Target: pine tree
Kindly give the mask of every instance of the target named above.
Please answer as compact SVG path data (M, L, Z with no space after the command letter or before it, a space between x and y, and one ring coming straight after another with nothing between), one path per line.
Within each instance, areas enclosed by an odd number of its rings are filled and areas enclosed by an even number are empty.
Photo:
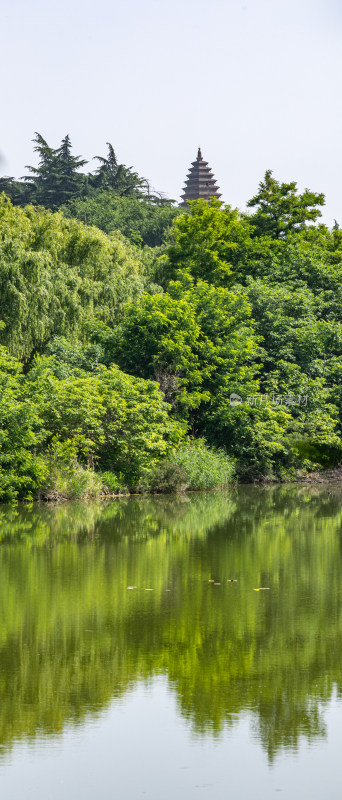
M32 199L34 203L55 210L62 204L86 194L87 180L85 175L79 174L78 170L88 162L79 156L73 156L71 152L71 144L69 134L63 139L59 148L55 149L51 148L40 134L36 132L34 141L35 145L34 150L39 156L38 167L26 166L32 175L24 178L31 190Z
M43 205L49 208L53 208L54 173L55 157L55 151L49 146L44 138L36 131L33 141L35 143L34 152L38 153L39 158L38 167L26 166L26 167L32 175L23 177L29 187L33 203Z
M13 205L24 206L33 202L32 190L30 186L22 180L17 180L13 177L7 176L3 176L0 180L0 194L5 193L10 199Z
M108 152L107 158L100 156L93 157L101 163L93 176L89 176L95 189L110 190L119 196L136 195L142 194L142 189L144 185L144 179L140 178L136 172L132 172L132 167L127 168L124 164L119 164L113 147L111 143L107 142Z
M85 175L79 173L79 170L88 162L79 156L73 156L71 152L71 142L68 134L62 141L60 147L56 152L56 169L55 179L56 205L60 205L85 194L86 190L87 179Z

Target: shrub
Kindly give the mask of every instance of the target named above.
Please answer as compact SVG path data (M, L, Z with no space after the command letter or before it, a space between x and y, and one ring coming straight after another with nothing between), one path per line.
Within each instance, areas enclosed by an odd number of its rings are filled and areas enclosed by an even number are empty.
M222 450L215 450L207 445L203 439L198 439L186 442L180 445L169 458L161 460L148 479L148 488L153 491L162 491L166 492L179 491L212 489L226 486L233 480L234 472L234 461Z
M117 476L116 474L110 471L106 471L99 474L102 484L102 489L104 493L115 494L127 494L128 492L127 486L126 486L122 475Z
M93 469L83 466L77 461L75 448L71 441L64 443L56 442L46 456L46 460L48 476L40 491L41 496L47 500L68 500L87 499L97 497L102 493L102 483L100 477L95 473Z

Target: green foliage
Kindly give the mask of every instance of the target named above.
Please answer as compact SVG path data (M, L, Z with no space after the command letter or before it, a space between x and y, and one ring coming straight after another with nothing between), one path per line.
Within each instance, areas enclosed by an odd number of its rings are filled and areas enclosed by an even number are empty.
M206 437L214 446L223 447L236 461L236 473L241 480L252 481L260 479L280 478L293 466L287 434L291 424L291 415L287 410L269 405L262 405L258 407L251 404L254 393L243 396L243 402L235 406L231 404L228 397L219 396L209 409L204 421L203 432Z
M145 181L145 179L139 177L136 172L132 172L132 168L127 168L124 164L119 164L113 147L111 143L107 143L108 151L107 158L100 156L95 156L95 159L101 163L94 175L89 176L89 182L91 186L102 191L109 190L117 196L124 196L137 195L141 194Z
M240 273L238 277L245 283L251 276L255 278L266 278L271 285L286 284L293 289L307 287L319 295L324 303L328 303L327 310L334 308L334 313L341 314L341 291L342 259L338 257L338 251L332 251L332 239L327 230L323 231L322 227L318 230L307 230L290 236L285 240L273 241L267 237L261 237L252 241L252 247L249 259L244 266L240 265ZM334 307L334 300L338 301Z
M72 155L68 136L56 151L37 133L36 145L40 161L30 185L5 179L16 203L22 201L31 185L33 202L62 208L63 214L32 207L16 208L3 195L0 199L0 343L24 366L25 378L18 364L10 378L3 413L9 440L23 445L22 461L13 459L8 486L15 496L31 495L46 483L46 492L68 483L73 468L90 488L94 469L108 474L107 492L158 484L161 489L200 485L202 478L190 479L183 463L174 461L173 448L186 433L233 458L240 479L285 478L296 471L338 462L342 455L342 233L336 224L332 231L316 223L325 197L308 191L299 194L295 183L278 183L269 170L248 206L256 211L248 217L216 200L191 202L185 214L157 195L143 194L144 179L118 162L112 144L94 174L82 175L83 161ZM203 444L188 450L195 463L206 451ZM26 419L21 436L15 433L15 413ZM60 446L67 453L65 470L60 460ZM4 438L2 459L10 456Z
M274 271L262 279L248 279L247 291L251 301L258 334L262 337L262 351L263 369L261 379L261 391L267 396L278 395L308 398L304 409L295 402L291 405L291 425L288 432L293 437L309 437L307 444L313 447L320 445L336 448L340 447L341 415L340 369L342 346L341 292L339 282L342 266L323 263L323 254L309 254L306 243L299 241L295 247L292 242L282 254L281 263L274 263Z
M183 467L176 463L171 456L170 458L161 460L156 466L152 473L149 474L148 479L142 481L142 490L147 492L168 493L177 493L186 491L188 486L187 481L187 475Z
M295 184L278 185L269 175L274 191L283 195L283 232L278 239L273 230L253 231L254 217L244 218L229 208L223 209L218 201L207 204L202 201L189 204L189 212L176 220L164 258L160 259L159 278L165 287L171 275L178 274L184 286L189 273L198 283L204 275L211 284L224 285L234 294L246 293L251 303L251 314L255 321L255 341L258 345L249 364L249 383L229 381L232 390L224 392L218 384L204 413L193 415L194 428L216 446L224 446L237 460L237 469L240 476L248 479L286 475L299 466L308 465L309 459L303 459L304 449L314 457L312 464L325 464L327 455L341 451L341 406L342 298L341 292L342 278L339 231L329 232L324 226L307 228L306 222L315 220L319 214L317 207L323 200L322 196L297 195ZM240 395L243 401L239 408L230 406L229 392ZM252 399L255 395L262 397L258 408ZM307 402L301 406L293 398L304 398ZM298 441L306 442L306 448L298 447ZM273 398L281 396L276 406Z
M39 495L46 500L74 500L95 498L101 495L103 491L102 476L95 473L93 469L81 465L77 459L77 447L72 440L62 442L56 439L47 450L45 457L47 468L47 477L40 487Z
M74 200L61 209L66 216L76 218L89 225L94 225L108 234L118 230L134 244L155 247L162 245L167 231L176 217L180 214L180 210L170 201L161 201L157 202L147 196L119 196L110 190L100 190L93 196Z
M45 460L38 451L44 436L42 424L37 407L33 400L27 397L22 386L21 365L9 355L5 348L0 346L0 500L15 500L18 496L29 500L35 494L46 477L47 471Z
M167 460L160 462L150 484L153 489L165 491L185 489L192 491L226 487L232 481L234 474L234 462L221 450L215 450L207 446L203 439L193 439L180 445Z
M189 211L175 220L167 249L167 258L160 263L160 278L164 285L171 279L177 276L178 270L189 272L195 280L201 279L217 285L226 285L240 260L244 258L249 246L252 230L247 220L243 219L239 213L228 206L222 206L220 201L213 199L209 202L200 200L189 203Z
M101 472L101 476L102 492L105 492L107 494L128 494L128 489L123 480L123 475L118 475L110 471L105 471Z
M0 177L0 194L4 193L11 201L15 205L19 205L24 206L30 203L32 198L32 194L31 187L26 183L9 176Z
M0 367L0 499L28 498L40 494L46 497L61 496L71 498L98 494L103 483L93 473L94 469L114 472L120 481L131 487L138 485L142 475L147 475L184 434L182 425L169 419L168 409L156 384L126 375L114 366L108 368L101 366L93 374L77 368L65 377L59 377L52 357L36 358L31 369L26 376L22 375L20 366L2 347Z
M244 387L248 393L256 385L253 381L251 364L256 352L256 344L250 312L250 306L243 292L233 293L201 281L194 285L190 276L185 276L183 282L179 281L170 284L168 293L143 295L139 301L126 307L121 321L114 334L112 344L109 348L110 357L128 372L157 380L164 395L176 411L182 414L214 402L218 394L225 396Z
M36 359L26 379L27 391L39 407L43 425L47 432L47 442L58 443L69 446L79 462L121 475L128 486L133 487L139 482L142 472L153 468L157 460L165 454L170 446L178 441L183 431L182 425L169 419L168 410L156 383L127 375L114 365L108 368L102 365L92 374L78 370L68 378L60 379L55 375L53 360L44 357Z
M54 336L48 343L45 349L45 355L52 357L53 369L54 375L61 379L71 377L78 369L92 373L97 370L99 363L103 362L104 348L100 343L81 342L77 340L70 340L64 337ZM101 326L100 331L95 323L95 326L88 327L88 334L91 329L93 334L99 336L101 331L103 336L105 336L106 326ZM110 328L108 331L111 334Z
M260 182L258 193L246 204L250 208L257 208L250 218L257 236L270 236L277 239L286 237L289 233L303 229L307 221L315 221L322 215L318 206L324 205L325 195L312 192L306 189L302 194L298 194L296 182L280 183L272 177L272 170L266 170L264 180Z
M33 352L41 350L53 335L74 337L82 334L83 327L89 321L95 319L108 323L113 323L123 303L129 299L140 294L144 286L144 265L139 251L130 244L118 233L109 237L97 229L85 226L75 220L66 220L62 215L30 207L24 209L14 208L3 195L0 199L0 318L6 324L1 334L1 342L8 347L12 354L26 361L31 357Z
M64 137L59 148L55 149L51 148L40 134L36 132L34 140L35 144L34 151L39 155L39 162L38 167L27 167L33 177L26 178L30 191L30 202L54 210L67 201L84 193L86 184L86 177L78 172L87 162L79 156L73 156L71 152L71 143L68 135Z
M35 132L34 145L34 151L38 156L38 166L27 166L30 175L19 180L9 177L0 178L0 192L5 192L15 205L24 205L29 204L40 205L52 210L58 210L62 205L81 197L94 196L99 192L107 191L116 196L143 196L146 190L147 181L129 168L123 164L119 164L112 145L107 142L108 150L107 157L95 156L95 160L101 163L94 173L79 172L88 162L81 157L73 155L70 137L66 135L58 148L52 148L39 132Z

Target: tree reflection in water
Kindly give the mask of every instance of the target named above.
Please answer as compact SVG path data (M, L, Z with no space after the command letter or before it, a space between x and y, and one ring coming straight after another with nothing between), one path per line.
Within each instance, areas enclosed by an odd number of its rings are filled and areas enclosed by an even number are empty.
M335 686L341 694L342 630L341 551L341 493L300 487L242 487L229 493L213 493L174 498L149 498L122 500L104 505L86 503L14 509L0 508L0 744L7 749L16 738L61 732L68 721L80 725L88 714L97 714L114 698L157 674L167 676L172 691L177 693L179 713L188 719L197 735L217 735L226 726L233 726L242 712L250 712L257 736L272 759L282 746L296 748L300 735L310 738L325 735L322 711ZM270 586L269 592L252 592L259 586Z

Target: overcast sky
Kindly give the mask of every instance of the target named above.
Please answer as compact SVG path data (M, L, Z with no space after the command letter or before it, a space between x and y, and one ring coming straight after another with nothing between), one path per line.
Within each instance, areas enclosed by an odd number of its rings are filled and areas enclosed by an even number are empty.
M25 174L25 164L35 164L31 140L36 130L55 148L67 132L71 138L74 152L89 159L106 151L106 141L112 142L119 160L149 179L155 188L178 200L190 162L195 158L199 144L214 173L226 202L243 209L268 167L276 177L326 194L325 222L332 224L335 217L342 225L342 91L342 0L144 0L2 0L2 88L1 173L18 177Z

